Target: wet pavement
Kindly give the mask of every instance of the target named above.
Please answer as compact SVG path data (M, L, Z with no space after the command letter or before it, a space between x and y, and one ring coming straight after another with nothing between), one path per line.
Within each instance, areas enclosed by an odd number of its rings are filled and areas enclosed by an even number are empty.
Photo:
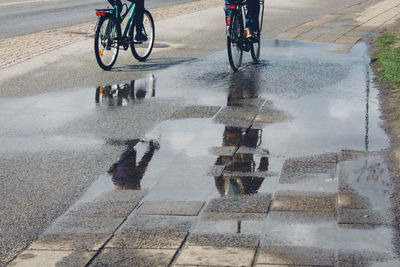
M346 55L332 54L338 46L298 41L270 40L262 45L263 57L259 64L247 63L240 72L233 73L228 69L225 50L203 60L181 64L136 81L125 81L118 85L108 85L30 98L10 99L3 102L1 112L15 112L11 107L22 111L15 120L5 122L0 138L8 145L1 147L1 154L64 150L118 149L106 155L110 164L82 197L9 265L45 265L136 266L256 266L279 265L324 266L398 266L400 262L392 241L399 234L392 224L390 196L392 190L389 172L384 161L384 152L388 145L387 137L380 127L378 93L374 86L365 44L359 43ZM32 120L32 115L39 110L47 115ZM57 116L46 116L57 109ZM28 148L24 141L37 145ZM24 133L16 139L14 133Z

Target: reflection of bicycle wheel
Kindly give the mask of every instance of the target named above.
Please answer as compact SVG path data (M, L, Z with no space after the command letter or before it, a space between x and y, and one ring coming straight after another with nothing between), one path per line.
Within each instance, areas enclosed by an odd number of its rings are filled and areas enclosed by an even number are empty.
M118 55L119 50L119 46L117 42L118 34L115 21L111 16L102 16L99 21L98 26L95 33L95 37L94 48L96 59L100 67L106 70L110 70L115 63Z
M260 52L261 34L263 21L264 7L264 2L262 1L260 1L260 12L258 20L259 30L257 33L256 38L257 36L257 41L252 44L251 49L251 54L254 62L258 62L260 56Z
M232 11L228 19L230 19L230 24L231 24L227 38L227 48L229 61L233 71L237 71L241 65L243 51L242 46L242 42L244 34L243 22L241 18L241 14Z
M147 41L138 41L134 40L136 32L136 25L132 24L129 35L131 46L131 51L133 55L137 60L141 61L145 61L150 54L152 50L154 43L155 33L154 22L152 17L149 11L145 10L143 18L143 34L147 36Z

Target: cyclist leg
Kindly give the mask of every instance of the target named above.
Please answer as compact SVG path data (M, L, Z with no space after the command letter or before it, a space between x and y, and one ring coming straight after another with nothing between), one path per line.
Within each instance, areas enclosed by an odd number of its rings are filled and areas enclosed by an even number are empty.
M249 38L254 38L253 33L258 31L259 27L258 22L258 18L260 9L259 0L248 0L248 11L246 17L246 37Z
M143 28L144 0L138 0L136 1L135 2L136 7L135 12L135 16L136 34L135 39L138 41L147 41L147 37L143 34Z

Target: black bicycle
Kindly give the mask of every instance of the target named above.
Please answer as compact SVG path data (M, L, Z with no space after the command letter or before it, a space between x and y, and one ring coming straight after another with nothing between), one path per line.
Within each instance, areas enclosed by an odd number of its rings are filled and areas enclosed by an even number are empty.
M139 41L135 40L135 30L136 26L134 20L136 6L134 0L127 0L131 2L130 5L123 4L124 14L118 14L118 7L114 0L113 9L97 9L95 14L99 17L95 28L94 49L96 59L100 67L106 70L110 70L115 63L118 56L120 46L126 51L130 46L133 56L140 61L145 61L150 54L154 45L155 31L153 18L148 10L144 10L142 33L146 36L147 41Z
M234 0L230 5L226 5L226 9L230 10L229 15L226 19L227 48L228 54L229 62L232 68L235 73L240 68L242 61L243 51L248 52L250 51L254 62L258 62L260 54L260 47L262 26L264 11L264 0L260 0L260 11L258 19L259 30L256 32L254 32L255 36L255 41L251 41L246 38L244 30L245 20L248 8L248 4L246 0Z

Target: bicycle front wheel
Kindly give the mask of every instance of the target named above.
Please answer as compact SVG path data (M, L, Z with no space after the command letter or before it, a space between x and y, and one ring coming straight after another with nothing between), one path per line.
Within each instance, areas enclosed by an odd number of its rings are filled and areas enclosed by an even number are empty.
M228 57L230 65L234 72L238 71L241 65L243 52L242 45L244 33L243 22L240 13L231 12L230 16L230 20L231 24L228 32L227 39L227 45Z
M131 51L133 55L137 60L141 61L145 61L151 53L154 45L155 35L155 31L154 22L152 17L149 11L144 10L143 22L143 26L142 33L147 37L147 41L136 41L135 38L136 29L136 25L132 24L129 35Z
M108 16L101 17L96 30L95 35L94 46L94 50L97 62L98 62L99 66L105 70L110 70L115 63L118 55L119 49L118 41L117 40L119 36L118 35L116 23L113 17Z

